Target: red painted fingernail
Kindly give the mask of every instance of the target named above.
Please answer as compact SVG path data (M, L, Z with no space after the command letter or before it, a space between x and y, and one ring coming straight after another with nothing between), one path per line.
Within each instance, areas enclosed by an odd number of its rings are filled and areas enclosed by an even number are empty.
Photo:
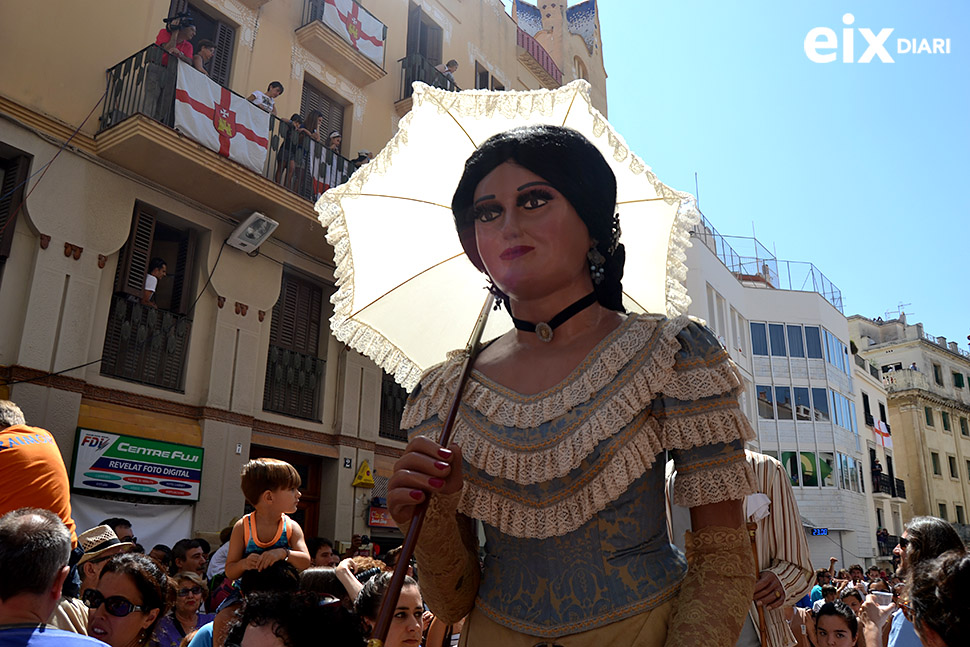
M444 470L448 468L449 464L444 462L438 461L437 460L434 464L435 468L439 469L440 470Z
M413 490L409 493L411 497L412 498L416 500L421 500L424 496L422 491L418 490Z
M442 458L447 459L451 457L453 453L451 450L444 448L439 448L438 453L438 455Z
M429 478L429 485L434 488L441 488L444 484L444 480L436 477Z

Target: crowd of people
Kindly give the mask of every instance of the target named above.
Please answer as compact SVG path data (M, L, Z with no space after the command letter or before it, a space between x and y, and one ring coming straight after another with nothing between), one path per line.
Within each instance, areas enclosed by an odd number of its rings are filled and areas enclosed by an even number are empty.
M130 521L116 517L75 535L65 465L50 433L27 425L17 406L0 400L0 647L55 644L181 647L359 645L376 629L381 605L393 609L384 647L686 646L839 647L957 647L970 635L970 557L952 525L933 517L913 518L894 549L900 567L892 574L854 564L837 573L834 559L813 578L807 541L785 468L775 459L745 448L756 437L738 403L742 379L712 332L696 320L625 313L621 283L625 255L616 208L616 178L596 147L574 130L530 125L486 139L467 162L451 205L461 245L475 267L488 274L493 295L513 316L514 329L485 346L470 373L459 353L426 372L408 400L401 422L411 437L388 482L388 509L397 526L406 532L423 509L413 563L397 549L382 560L346 553L338 558L330 541L310 537L291 516L299 507L301 479L293 465L269 458L252 459L241 469L240 489L253 510L224 530L218 550L196 537L144 550ZM452 445L437 441L456 393L462 405ZM402 590L391 595L392 568L408 569ZM487 545L480 549L474 521L482 521ZM306 123L316 133L321 116L312 112ZM327 145L340 147L339 132L332 132Z

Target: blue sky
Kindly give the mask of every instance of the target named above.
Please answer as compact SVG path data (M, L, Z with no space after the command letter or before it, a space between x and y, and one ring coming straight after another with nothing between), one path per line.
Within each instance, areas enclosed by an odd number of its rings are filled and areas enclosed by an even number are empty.
M780 259L811 261L842 290L846 315L883 316L903 302L910 322L922 321L927 332L957 341L966 350L970 327L970 200L967 193L970 159L970 3L959 0L827 1L599 0L599 9L608 86L609 121L667 185L694 193L694 172L698 173L700 206L709 220L724 235L752 236L752 222L759 240ZM854 15L854 59L862 57L869 44L859 30L892 28L885 49L896 62L842 63L843 14ZM839 45L836 63L813 63L804 52L804 38L815 26L834 29ZM950 54L897 54L898 38L950 38Z

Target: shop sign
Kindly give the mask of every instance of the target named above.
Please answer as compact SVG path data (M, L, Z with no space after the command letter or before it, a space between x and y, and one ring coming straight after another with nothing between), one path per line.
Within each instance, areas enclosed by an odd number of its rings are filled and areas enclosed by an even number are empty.
M204 448L79 428L75 440L72 480L73 490L175 499L185 501L199 501Z
M371 506L369 510L369 517L368 524L370 527L397 528L390 516L387 508Z

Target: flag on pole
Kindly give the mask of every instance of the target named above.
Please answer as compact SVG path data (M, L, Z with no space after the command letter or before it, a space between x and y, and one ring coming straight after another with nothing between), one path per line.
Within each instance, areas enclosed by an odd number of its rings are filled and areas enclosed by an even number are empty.
M874 430L884 448L892 449L893 446L892 441L891 434L885 422L880 420L875 422Z
M382 68L384 64L384 48L386 33L386 28L384 24L353 0L326 0L322 21L352 46Z
M201 144L232 160L237 162L258 173L263 173L268 151L269 114L248 101L224 88L185 62L179 60L174 113L175 128Z

